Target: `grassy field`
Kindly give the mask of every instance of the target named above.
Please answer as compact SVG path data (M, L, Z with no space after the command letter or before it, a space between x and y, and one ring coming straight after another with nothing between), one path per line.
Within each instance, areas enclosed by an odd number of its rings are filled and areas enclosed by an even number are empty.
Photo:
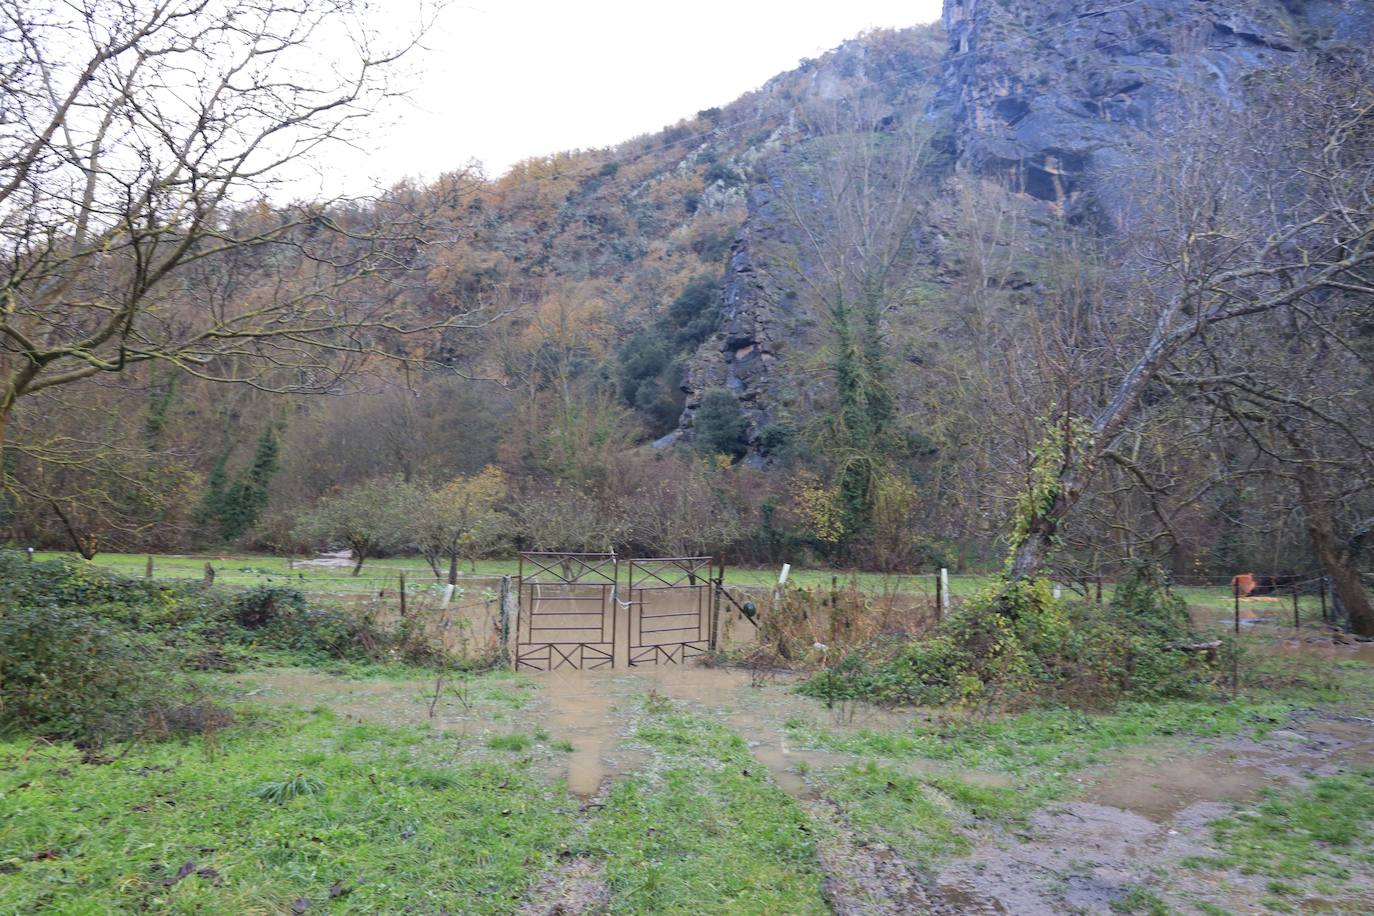
M268 554L208 554L154 556L155 578L201 579L207 561L215 568L217 584L243 586L266 584L290 585L312 595L356 596L396 590L399 574L405 573L409 591L437 592L443 587L420 556L398 557L367 561L360 576L352 577L350 568L306 565ZM834 580L842 585L853 580L864 590L914 593L934 598L936 578L930 574L903 576L866 572L793 568L788 575L791 585L827 590ZM1177 589L1202 621L1230 622L1233 610L1233 598L1229 585L1190 586ZM460 574L467 597L479 601L483 589L494 587L493 579L517 573L518 563L513 560L481 560L473 568L466 564ZM1293 619L1293 607L1289 596L1242 599L1243 618L1266 617L1287 625ZM727 567L727 585L745 588L767 588L777 583L778 569ZM95 565L132 576L145 575L147 554L101 553L92 561ZM992 575L950 575L950 591L955 599L970 597L993 583ZM1303 594L1299 596L1299 619L1306 625L1321 622L1321 605L1317 595ZM38 551L35 559L80 558L72 553ZM1112 585L1104 585L1104 597L1110 600Z
M1018 704L890 710L802 697L793 683L722 669L609 671L578 678L433 669L399 658L326 656L304 644L256 636L213 658L231 667L191 665L178 674L234 714L231 722L165 737L84 747L23 732L0 735L0 913L206 912L210 913L545 912L559 901L614 913L806 913L931 910L923 895L966 893L989 863L1015 862L1004 844L1043 845L1047 859L1023 872L987 873L1013 889L1034 885L1047 901L1088 880L1083 863L1109 855L1115 832L1162 818L1151 830L1187 833L1187 859L1163 857L1167 842L1141 842L1149 856L1108 866L1132 875L1105 888L1087 912L1366 912L1374 893L1374 732L1374 670L1348 645L1343 656L1303 651L1284 626L1246 626L1236 691L1218 667L1189 699L1110 701L1087 709ZM1104 833L1088 819L1116 802L1088 796L1089 787L1114 781L1160 796L1211 800L1215 813L1193 824L1123 807ZM220 584L296 581L313 594L349 594L347 570L288 570L282 560L253 556L214 558ZM105 609L135 621L168 652L181 652L189 639L222 640L235 631L141 613L134 591ZM207 557L156 557L158 575L198 577ZM1231 602L1213 590L1187 590L1194 607L1224 623ZM595 791L573 793L573 768L589 758L603 770ZM141 575L143 557L105 555L96 564ZM803 570L797 581L829 587L828 572ZM1292 605L1273 599L1248 602L1252 614ZM578 708L583 694L600 701L591 714ZM191 603L219 593L188 589Z
M1080 774L1131 748L1244 735L1261 739L1284 725L1294 711L1333 701L1365 705L1374 694L1374 671L1346 665L1340 686L1259 692L1225 704L1201 702L1128 703L1101 714L1042 708L1011 716L957 720L918 717L882 728L846 729L819 709L781 724L792 746L825 751L825 766L800 768L819 801L804 802L779 790L741 736L696 706L630 688L625 739L645 760L591 807L548 785L542 773L574 744L554 727L547 731L520 711L541 685L507 674L479 675L466 688L507 710L500 738L407 723L397 709L421 712L428 701L422 681L361 669L335 677L340 690L365 691L394 722L385 725L338 714L326 702L313 708L261 706L239 687L235 723L221 732L135 747L95 762L73 747L16 737L0 743L0 905L3 912L514 912L531 897L588 894L614 913L824 913L825 858L818 850L839 843L834 822L816 818L820 803L859 850L889 848L930 874L988 841L988 829L1023 831L1032 812L1076 797ZM1364 771L1267 794L1261 804L1212 826L1214 854L1190 859L1182 878L1245 871L1265 880L1266 909L1277 913L1314 887L1337 891L1359 882L1359 868L1374 864L1363 834L1374 821L1374 774ZM1118 911L1169 912L1152 892L1139 888L1123 898ZM448 702L455 713L480 716L483 704ZM523 698L515 707L495 701L512 691Z
M353 593L395 586L399 574L404 572L410 584L427 588L436 582L433 572L420 556L401 556L367 561L358 577L351 576L351 567L325 567L265 554L154 555L154 577L201 579L207 561L215 568L217 584L250 585L265 583L290 583L309 591ZM886 589L934 594L934 576L930 574L905 576L874 573L792 568L788 582L805 587L828 588L835 577L841 584L855 578L864 589ZM726 584L741 587L769 587L777 582L780 569L727 567ZM148 557L142 554L100 553L91 563L131 576L144 576ZM517 560L480 560L474 565L464 564L460 572L463 579L487 580L518 573ZM951 592L955 595L971 595L991 582L989 575L951 576ZM64 558L80 560L76 553L37 551L34 555L37 560Z

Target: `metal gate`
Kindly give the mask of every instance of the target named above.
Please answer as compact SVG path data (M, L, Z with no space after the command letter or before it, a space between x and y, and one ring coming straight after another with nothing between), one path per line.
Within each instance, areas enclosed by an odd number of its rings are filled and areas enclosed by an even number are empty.
M712 646L714 581L712 577L714 560L709 557L680 557L676 558L641 558L628 560L629 630L628 663L630 667L661 664L680 664L691 658L705 654Z
M680 664L713 648L715 586L713 557L641 558L626 560L627 578L622 591L619 573L622 562L612 553L521 552L517 593L519 608L515 631L515 669L540 671L613 668L620 657L631 667L662 664ZM619 631L619 608L627 609L627 625Z
M614 667L617 613L618 559L611 553L521 552L519 564L519 611L516 629L515 670L553 671L564 668L583 669Z

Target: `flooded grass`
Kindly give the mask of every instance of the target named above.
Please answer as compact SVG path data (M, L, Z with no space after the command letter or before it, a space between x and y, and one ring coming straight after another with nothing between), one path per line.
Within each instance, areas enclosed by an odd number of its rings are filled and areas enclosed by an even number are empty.
M701 716L685 713L663 700L647 700L635 737L654 756L650 769L615 786L587 837L587 851L606 860L605 873L613 895L612 910L625 912L712 913L754 912L799 914L829 912L823 900L811 824L796 803L771 782L740 737Z
M204 739L140 746L105 766L84 765L74 749L12 741L0 747L0 867L0 894L19 909L289 911L301 901L333 911L617 912L1041 912L1272 909L1360 910L1372 864L1368 848L1310 836L1334 785L1350 795L1374 764L1374 672L1357 645L1343 645L1314 627L1299 634L1258 623L1243 632L1236 694L1220 680L1191 701L1126 702L1097 712L1041 707L1014 714L959 709L885 709L854 701L827 703L798 694L792 673L673 665L548 673L464 673L385 661L326 661L203 676L207 684L238 709L244 724ZM1313 841L1346 871L1337 873L1306 853ZM264 651L244 666L290 660ZM830 627L819 605L804 620Z

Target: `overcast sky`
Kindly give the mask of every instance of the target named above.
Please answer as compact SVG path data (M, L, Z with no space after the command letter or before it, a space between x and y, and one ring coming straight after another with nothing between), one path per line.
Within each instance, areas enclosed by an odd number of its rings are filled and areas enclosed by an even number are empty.
M419 75L408 80L410 100L391 104L358 151L333 151L326 161L328 176L312 178L303 191L359 193L409 176L429 179L476 158L494 178L520 159L567 149L604 147L658 129L700 110L729 102L806 57L813 57L870 27L905 27L938 19L940 0L829 0L825 2L755 2L751 0L706 0L669 4L630 0L477 0L468 4L460 0L443 12L413 63ZM379 18L396 9L390 0L375 6Z

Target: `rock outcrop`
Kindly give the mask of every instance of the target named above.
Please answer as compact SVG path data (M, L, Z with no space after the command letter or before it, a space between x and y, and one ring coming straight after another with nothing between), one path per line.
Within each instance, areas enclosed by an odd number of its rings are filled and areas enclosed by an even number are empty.
M843 99L867 81L891 101L893 118L923 117L946 126L950 172L992 179L1014 191L1030 210L1063 218L1090 231L1112 233L1128 219L1115 182L1131 170L1132 150L1191 104L1245 106L1246 84L1255 73L1374 39L1374 2L1355 0L945 0L943 22L947 46L938 61L884 57L858 40L811 64L806 91L816 98ZM787 242L787 229L770 204L779 159L806 137L795 124L769 138L769 153L755 158L746 219L736 236L722 285L721 330L688 361L682 387L687 396L678 438L690 438L693 415L705 389L723 386L735 394L748 421L752 455L757 461L760 435L774 418L782 398L778 369L790 352L808 345L804 317L796 314L795 292L780 287L772 273L758 268L762 251ZM912 84L938 80L933 102L921 110L911 110Z
M1247 79L1254 72L1287 65L1303 54L1319 52L1341 42L1369 41L1374 10L1368 2L1282 2L1278 0L1127 0L1053 0L1047 1L947 0L943 17L949 43L937 105L952 112L959 166L993 178L1075 220L1094 214L1106 217L1109 232L1117 215L1111 187L1100 179L1129 168L1129 148L1139 137L1167 124L1188 102L1243 107Z

